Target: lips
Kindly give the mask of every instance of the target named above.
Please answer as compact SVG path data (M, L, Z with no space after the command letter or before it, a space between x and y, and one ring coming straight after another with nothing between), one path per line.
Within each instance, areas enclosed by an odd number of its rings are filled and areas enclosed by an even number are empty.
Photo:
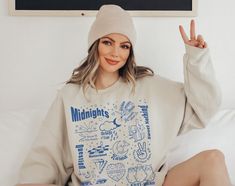
M112 60L105 58L106 62L111 65L116 65L119 61Z

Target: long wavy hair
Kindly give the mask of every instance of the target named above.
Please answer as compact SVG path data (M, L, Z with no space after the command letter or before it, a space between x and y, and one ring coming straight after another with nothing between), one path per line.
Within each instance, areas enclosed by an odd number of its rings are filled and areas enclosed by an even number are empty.
M66 83L66 84L71 83L77 84L82 86L84 94L85 94L86 89L90 86L96 89L95 84L96 78L97 80L97 76L99 65L99 58L98 49L99 41L101 40L97 39L93 44L93 45L89 48L87 57L81 61L81 65L74 69L70 78ZM130 51L130 53L128 57L127 61L123 67L119 69L119 74L125 82L131 83L132 85L132 92L134 92L137 78L138 79L147 76L153 76L155 72L151 69L147 67L141 66L137 66L135 60L133 49L131 46Z

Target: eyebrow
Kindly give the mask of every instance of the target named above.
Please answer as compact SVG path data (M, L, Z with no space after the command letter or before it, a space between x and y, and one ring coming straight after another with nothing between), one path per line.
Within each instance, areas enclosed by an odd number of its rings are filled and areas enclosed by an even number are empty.
M102 39L103 39L107 38L114 42L116 41L111 38L106 36L101 38ZM121 42L121 44L125 43L129 43L130 45L132 44L128 41L123 41L125 42Z

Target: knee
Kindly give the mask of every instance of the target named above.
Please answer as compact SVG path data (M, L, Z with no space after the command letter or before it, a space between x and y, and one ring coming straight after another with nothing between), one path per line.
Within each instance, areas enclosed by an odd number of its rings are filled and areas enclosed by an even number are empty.
M221 150L215 149L211 149L213 150L207 150L202 152L205 159L217 159L215 160L220 159L220 160L224 159L224 156L223 152L219 151Z
M220 152L222 151L215 149L211 149L213 150L208 150L201 152L201 156L203 160L205 166L206 165L213 166L213 165L218 164L224 163L225 158L223 152Z

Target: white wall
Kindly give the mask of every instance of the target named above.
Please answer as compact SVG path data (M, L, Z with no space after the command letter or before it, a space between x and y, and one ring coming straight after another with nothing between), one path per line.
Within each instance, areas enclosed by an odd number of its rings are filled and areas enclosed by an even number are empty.
M87 41L87 36L89 28L95 17L14 17L8 15L8 7L7 0L0 0L0 110L25 108L34 107L43 107L50 104L55 95L57 89L63 85L61 83L69 78L72 71L86 55ZM235 75L235 36L234 38L235 28L234 20L235 14L235 0L229 0L223 1L217 0L204 0L199 2L198 15L195 19L198 33L202 34L209 45L217 77L222 87L223 101L222 107L227 108L235 108L235 89L234 85ZM188 32L189 26L190 18L184 17L134 17L134 21L137 29L138 38L136 48L137 63L143 65L152 67L156 73L174 80L183 81L182 66L182 58L184 51L184 46L178 30L178 25L182 24Z

